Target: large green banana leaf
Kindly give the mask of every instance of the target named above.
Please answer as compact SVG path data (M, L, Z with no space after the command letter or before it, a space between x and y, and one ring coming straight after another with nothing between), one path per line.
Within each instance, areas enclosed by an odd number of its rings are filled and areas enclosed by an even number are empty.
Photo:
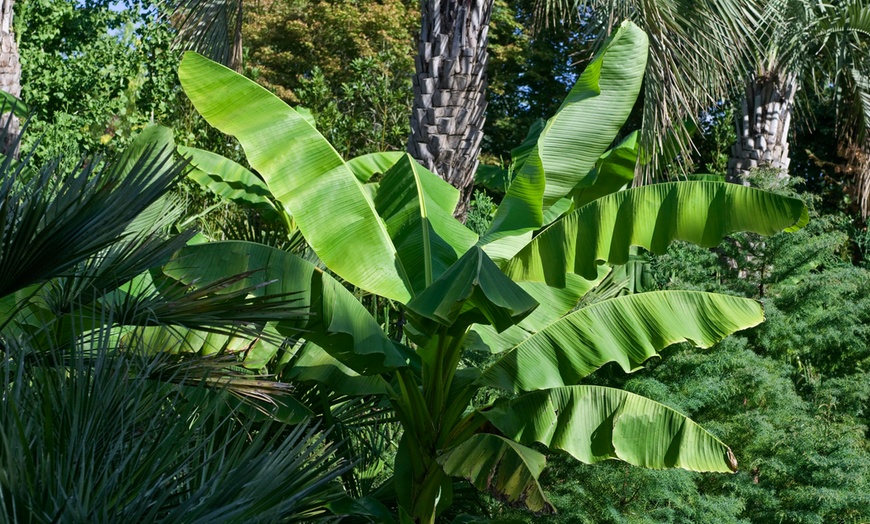
M491 492L498 498L514 505L521 503L536 513L554 513L555 509L546 497L537 479L546 465L546 458L543 454L505 438L492 434L479 433L472 436L464 442L440 455L437 460L447 474L467 478L478 490Z
M386 173L378 188L374 201L377 211L382 218L398 253L398 257L406 271L414 294L419 294L435 280L463 254L477 242L477 235L454 218L453 213L459 198L459 191L439 177L419 165L415 160L405 153Z
M634 188L603 197L569 214L540 234L504 266L505 273L515 280L545 281L556 287L564 286L565 274L573 272L590 279L597 275L596 264L601 261L621 265L628 261L630 246L641 246L657 254L664 253L673 240L684 240L706 247L717 246L725 235L739 231L748 231L769 235L781 230L794 231L803 227L808 221L807 208L800 200L734 184L709 182L676 182Z
M195 169L188 173L189 178L216 195L244 206L248 206L261 212L265 215L274 219L280 218L281 211L277 210L270 199L271 193L266 185L261 179L239 164L220 155L199 149L182 146L177 146L179 153L190 160L192 165Z
M383 379L379 375L369 376L360 375L341 363L317 345L307 341L300 350L297 358L290 369L281 376L286 379L303 382L314 382L326 385L331 390L341 395L360 396L386 394L387 386Z
M338 282L311 264L291 254L265 245L236 241L200 244L186 247L163 269L163 275L187 285L197 282L213 282L229 276L253 272L226 291L258 284L268 284L256 290L260 296L294 293L300 305L307 308L311 315L279 322L275 328L284 335L300 336L317 344L341 362L360 374L375 374L406 365L406 357L392 342L359 301Z
M658 355L657 351L674 343L688 341L700 347L709 347L733 332L757 325L764 320L761 304L753 300L725 295L692 291L658 291L624 296L594 304L558 319L503 354L499 360L484 371L476 383L503 389L510 392L535 390L576 384L584 377L608 362L617 362L627 373L638 369L646 359Z
M624 189L632 182L639 153L638 132L634 131L618 145L602 155L594 168L594 183L590 186L582 186L574 189L571 193L576 210L597 199Z
M474 319L467 322L491 323L497 331L502 331L519 322L533 311L539 304L520 287L505 276L480 248L475 246L468 251L430 286L406 305L410 318L423 333L432 334L436 325L453 326L463 313Z
M307 120L258 84L195 53L186 52L179 70L181 84L199 113L214 127L239 139L250 163L264 178L272 194L294 218L309 245L330 269L353 284L372 292L404 303L410 299L407 274L400 262L385 225L377 214L373 202L357 178L334 149Z
M581 184L591 185L594 180L584 180L599 158L606 150L630 113L639 92L646 64L648 41L646 34L631 22L624 22L582 74L556 114L548 121L537 142L512 182L489 230L480 242L484 244L539 228L543 225L543 213Z
M619 390L597 386L571 386L532 392L498 404L491 409L481 413L506 436L524 444L539 442L551 448L564 450L582 462L593 463L608 459L619 459L634 465L655 469L679 468L696 471L732 472L737 470L736 461L730 449L691 420L668 407L641 396Z
M358 179L364 183L368 182L375 174L379 173L384 174L407 154L400 151L392 151L390 152L377 152L359 156L347 161L347 165Z
M471 351L487 353L499 353L512 348L533 334L546 327L575 308L583 296L600 283L609 272L609 267L602 265L599 269L599 278L593 281L589 281L577 275L571 274L567 275L565 288L553 288L542 282L517 282L516 284L532 297L539 305L533 312L517 324L499 333L490 325L474 325L467 338L465 348Z

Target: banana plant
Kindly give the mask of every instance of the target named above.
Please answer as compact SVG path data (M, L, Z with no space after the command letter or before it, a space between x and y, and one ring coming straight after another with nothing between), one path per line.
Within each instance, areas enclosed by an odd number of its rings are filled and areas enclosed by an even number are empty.
M306 119L257 84L194 53L186 53L179 71L182 86L198 111L212 126L237 138L274 199L287 211L328 272L277 249L243 243L219 243L190 246L162 270L165 277L187 285L233 273L260 270L236 285L265 284L254 293L302 292L311 316L279 323L278 330L296 328L307 342L293 359L312 364L294 375L351 393L380 394L388 398L403 429L393 475L399 522L431 523L451 502L454 478L462 478L508 502L539 512L555 511L537 480L547 460L530 446L539 443L588 463L616 458L642 467L728 472L737 470L733 453L725 444L680 413L636 394L581 383L586 376L611 361L632 373L669 344L686 341L703 348L764 320L761 305L749 299L690 291L657 291L619 296L591 292L639 246L659 254L677 239L715 247L727 233L749 231L765 234L801 228L807 221L806 207L797 200L741 186L715 182L682 182L627 189L639 154L634 136L608 150L631 110L641 86L648 47L647 35L630 23L623 23L580 77L557 113L543 126L508 189L490 230L480 237L452 218L459 192L403 154L376 155L346 163ZM332 275L359 290L392 300L408 321L398 340L389 336ZM472 399L485 386L505 393L491 405L476 406ZM479 351L489 355L484 366L471 366L467 357ZM384 175L368 183L373 171Z

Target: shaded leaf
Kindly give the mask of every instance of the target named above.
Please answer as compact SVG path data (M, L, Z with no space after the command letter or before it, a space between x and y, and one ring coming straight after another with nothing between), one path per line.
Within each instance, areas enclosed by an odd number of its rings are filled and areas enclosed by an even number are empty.
M393 151L391 152L377 152L359 156L347 161L347 166L360 181L364 183L369 181L374 174L384 174L407 154L399 151Z
M386 335L364 307L342 285L310 263L286 252L264 245L245 242L232 241L201 244L186 247L162 270L165 275L186 284L215 281L228 275L249 274L226 291L230 292L240 287L263 284L256 292L262 296L271 296L286 293L296 293L297 302L307 308L308 315L302 318L282 321L275 326L282 335L300 335L317 344L341 362L358 373L371 374L405 366L406 358Z
M537 513L555 513L555 509L546 497L537 479L547 464L545 456L538 452L497 435L482 433L473 435L462 443L442 453L437 460L447 474L465 478L481 491L488 491L496 497L512 505L523 505Z
M265 183L258 177L242 166L220 155L199 149L181 146L177 146L179 153L190 159L192 166L197 168L188 173L188 177L216 195L234 202L238 204L256 209L273 218L279 218L279 212L270 199L271 193Z
M462 312L470 312L478 323L489 322L500 332L517 323L530 314L539 305L535 300L502 273L480 248L473 247L436 280L436 281L407 305L412 320L419 324L424 332L431 333L434 327L430 321L446 326L453 326Z

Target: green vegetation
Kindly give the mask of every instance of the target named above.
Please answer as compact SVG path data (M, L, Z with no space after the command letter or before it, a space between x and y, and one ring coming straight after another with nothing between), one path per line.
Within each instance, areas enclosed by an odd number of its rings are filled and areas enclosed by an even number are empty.
M420 6L402 2L184 0L175 4L18 0L14 20L22 62L22 99L31 110L18 159L0 162L0 344L3 394L0 398L0 522L545 522L862 522L870 520L870 261L870 239L852 195L861 195L863 133L837 141L844 102L834 80L820 80L803 107L828 134L817 141L801 126L788 138L794 159L790 173L761 162L740 185L726 182L735 134L732 126L754 51L749 34L763 35L740 0L718 0L703 7L735 15L702 28L691 9L675 22L666 11L676 0L634 9L627 3L590 2L575 23L541 25L533 2L498 0L491 8L488 129L474 195L463 223L454 217L465 195L406 153L414 64L427 47L414 44ZM665 97L655 64L717 45L738 42ZM863 32L829 24L830 44L850 43L847 66L861 72ZM223 57L232 69L178 48L199 35L198 45ZM857 0L830 12L859 24L867 8ZM686 122L700 150L690 153L675 122ZM189 12L211 25L184 24ZM665 176L701 168L677 182Z

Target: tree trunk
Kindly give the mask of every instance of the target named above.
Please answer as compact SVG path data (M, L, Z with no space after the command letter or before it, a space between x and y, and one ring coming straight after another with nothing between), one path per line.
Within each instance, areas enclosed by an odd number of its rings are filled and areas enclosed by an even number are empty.
M419 50L416 60L416 74L413 80L414 96L408 152L423 165L460 190L461 196L455 212L456 217L464 222L473 187L473 178L477 167L485 119L486 98L487 34L494 0L421 0L422 17Z
M0 0L0 52L0 89L20 98L21 84L20 86L21 70L18 49L12 27L14 0ZM0 116L0 126L8 126L4 139L0 144L0 153L7 155L18 156L18 138L20 131L20 122L14 115L8 113Z
M766 167L781 170L783 176L787 176L787 170L790 162L789 153L788 134L797 86L796 76L792 73L782 73L772 68L747 80L741 116L735 115L737 136L728 165L728 181L740 183L744 182L744 178L754 167Z

